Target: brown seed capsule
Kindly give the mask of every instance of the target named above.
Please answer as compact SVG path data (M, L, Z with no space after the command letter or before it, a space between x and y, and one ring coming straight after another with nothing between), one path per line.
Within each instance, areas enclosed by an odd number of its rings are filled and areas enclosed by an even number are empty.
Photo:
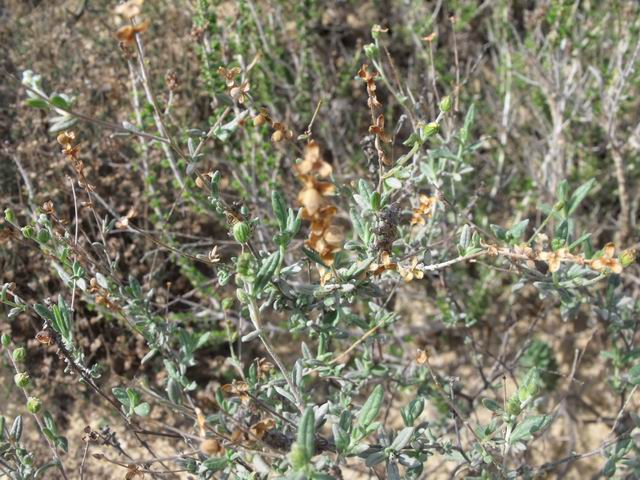
M266 120L265 116L261 113L257 115L256 115L253 120L255 126L262 126L266 121Z
M218 454L222 452L223 448L217 440L212 438L208 438L203 441L200 446L201 452L209 456Z
M282 130L277 130L273 132L272 137L271 137L273 141L277 143L282 141L284 137L284 134Z

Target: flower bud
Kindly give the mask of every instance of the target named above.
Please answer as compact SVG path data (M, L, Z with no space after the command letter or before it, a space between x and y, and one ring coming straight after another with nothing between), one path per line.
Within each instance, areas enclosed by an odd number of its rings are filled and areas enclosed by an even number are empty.
M28 239L32 238L34 234L34 231L32 227L28 225L21 229L21 231L24 237Z
M450 111L452 106L452 101L450 97L449 96L445 96L445 97L441 99L440 104L439 106L441 111L446 113Z
M15 223L15 215L12 209L8 208L7 208L4 210L5 220L10 223Z
M364 51L367 58L374 58L378 56L379 50L377 46L373 43L364 46Z
M626 268L627 267L633 264L636 260L636 253L635 249L628 249L623 251L620 255L619 259L622 266Z
M245 243L249 240L250 236L251 230L249 226L246 222L238 222L232 227L232 232L234 239L240 243Z
M5 347L5 348L9 346L11 342L11 338L10 336L6 334L2 334L1 338L0 336L0 341L3 347Z
M423 131L425 138L429 138L433 136L438 133L439 129L439 124L436 122L431 122L429 123L423 127Z
M37 241L42 244L46 243L51 239L50 235L48 231L44 229L42 229L38 232L37 237Z
M35 414L39 413L42 407L42 403L38 398L34 397L29 397L27 403L27 409L31 414Z
M13 351L12 356L14 361L17 362L24 362L24 361L26 357L26 351L24 347L18 347Z
M17 373L14 377L14 381L16 385L20 388L24 389L25 388L29 385L30 381L30 377L27 373L23 372L21 373Z

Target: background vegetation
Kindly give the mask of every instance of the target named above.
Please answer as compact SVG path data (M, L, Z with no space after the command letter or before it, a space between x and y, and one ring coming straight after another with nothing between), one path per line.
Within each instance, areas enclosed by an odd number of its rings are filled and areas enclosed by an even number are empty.
M256 1L66 1L8 0L0 5L0 138L0 191L5 220L0 220L2 376L0 419L0 475L9 478L382 478L637 478L640 474L638 419L640 276L633 249L638 246L640 119L640 6L628 1Z

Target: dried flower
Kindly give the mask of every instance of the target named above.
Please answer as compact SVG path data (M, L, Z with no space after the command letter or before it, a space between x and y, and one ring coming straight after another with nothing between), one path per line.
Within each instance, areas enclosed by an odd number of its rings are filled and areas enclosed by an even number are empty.
M615 245L610 242L605 245L602 251L602 256L591 261L590 265L593 269L603 273L607 271L610 271L616 274L620 274L624 268L618 259L614 258L615 250Z
M115 7L114 12L117 15L119 15L129 19L134 17L140 14L141 10L144 0L129 0Z
M289 140L293 138L293 132L287 128L283 123L278 122L274 122L272 125L274 131L271 137L273 141L277 143L285 139Z
M368 99L368 106L372 109L379 108L383 105L378 101L376 94L376 88L375 79L378 75L377 71L372 73L368 72L368 64L363 64L358 72L358 76L363 79L366 83L367 87Z
M423 365L427 363L428 361L428 353L423 350L419 349L417 350L416 363L419 365Z
M391 138L385 133L384 126L385 123L383 114L380 114L377 118L375 124L369 127L369 132L374 134L379 137L382 142L386 143L391 143Z
M382 274L385 270L397 270L398 268L397 263L391 262L390 255L388 251L382 251L379 257L379 262L370 264L369 271L374 275L378 275Z
M242 381L234 381L230 384L222 385L221 390L225 393L237 396L240 398L242 403L245 404L249 402L250 398L247 392L249 391L249 387L247 383Z
M262 439L267 432L271 430L276 427L276 423L273 419L269 418L260 421L250 427L250 430L253 435L259 439Z
M242 104L245 102L248 93L250 89L250 85L248 81L244 81L238 86L232 87L229 93L232 98L239 103Z
M53 203L50 199L49 201L45 201L42 206L42 209L45 214L50 215L54 215L55 211Z
M218 72L225 80L227 87L231 88L235 86L235 78L241 73L241 69L238 67L234 67L230 69L226 68L222 66L218 68Z
M324 160L321 153L319 144L316 141L312 140L305 146L305 152L303 161L293 166L299 175L306 175L314 173L322 177L327 177L331 175L332 171L331 165Z
M128 211L126 215L117 220L115 224L116 228L121 229L125 229L129 227L129 221L136 215L136 211L134 207L131 207Z
M307 175L305 176L301 176L300 179L304 185L303 189L299 192L298 199L303 208L303 218L307 220L313 220L316 213L327 203L323 197L333 194L335 191L335 187L332 183L319 181L312 176Z
M422 269L423 265L418 263L418 259L415 257L413 257L410 265L406 268L400 265L398 267L398 271L406 283L410 282L414 279L423 279L424 273Z
M145 20L135 25L126 25L119 28L116 32L116 36L122 43L129 44L133 43L135 39L135 35L141 33L145 32L148 28L150 24L149 20Z
M432 43L435 39L437 35L435 32L432 33L424 37L421 39L429 43Z
M437 197L430 197L426 195L421 194L419 198L419 203L418 207L413 210L411 221L412 226L417 224L424 225L425 221L424 217L431 218L433 210L435 206L437 201Z
M47 345L51 345L54 343L54 339L52 334L50 330L40 330L36 335L35 338L40 344Z

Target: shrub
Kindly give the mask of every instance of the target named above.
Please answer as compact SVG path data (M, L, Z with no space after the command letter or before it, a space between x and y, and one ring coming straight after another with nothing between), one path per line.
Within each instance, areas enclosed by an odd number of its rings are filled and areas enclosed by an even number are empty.
M634 395L640 382L636 336L639 307L634 249L638 135L631 113L637 108L638 14L636 6L620 5L536 4L522 19L516 7L456 2L449 13L414 2L390 2L400 11L383 27L376 2L339 6L316 2L195 2L193 9L129 0L109 10L120 57L112 66L128 82L112 105L93 108L83 85L59 81L79 66L64 58L54 71L38 71L37 61L26 65L20 78L7 71L5 77L19 85L26 117L40 122L27 136L57 159L32 176L16 153L14 163L27 199L16 194L7 202L2 229L7 277L0 294L8 320L2 338L3 359L23 406L17 414L0 416L0 470L11 478L83 478L91 465L106 465L129 477L330 479L372 475L393 479L448 475L470 478L533 478L547 473L579 475L582 462L600 454L603 460L589 471L631 478L640 474ZM86 426L82 438L68 436L58 391L47 383L54 382L100 406L105 419ZM157 71L176 61L157 40L170 26L170 12L192 23L192 44L177 49L194 64L163 76ZM574 409L605 428L585 450L562 442ZM48 377L37 368L44 358L62 368ZM341 33L332 15L345 18L347 33ZM367 44L353 46L347 35L367 38ZM475 29L486 35L483 48L476 46ZM76 55L88 55L94 47L78 44ZM26 260L24 276L10 258ZM78 18L94 15L85 1ZM591 381L585 362L599 374ZM619 15L610 29L607 15Z

